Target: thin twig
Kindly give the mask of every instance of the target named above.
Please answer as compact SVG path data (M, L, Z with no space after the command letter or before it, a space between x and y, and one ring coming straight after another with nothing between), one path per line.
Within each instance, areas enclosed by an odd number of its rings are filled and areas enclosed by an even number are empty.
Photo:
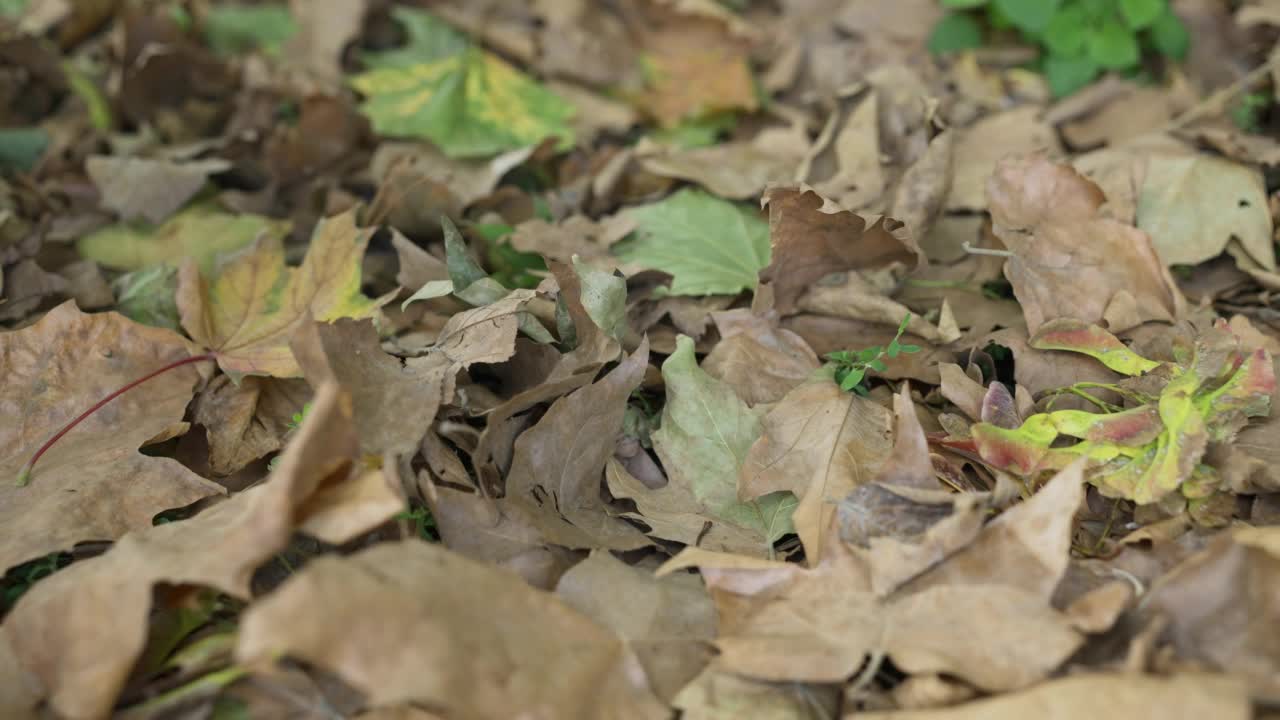
M1275 53L1268 60L1227 86L1218 90L1200 102L1185 111L1168 123L1164 128L1164 132L1171 132L1182 128L1208 113L1220 110L1222 105L1254 83L1258 81L1280 64L1280 53Z
M1015 254L1011 251L986 248L980 248L972 246L969 241L962 242L962 248L966 253L974 255L979 255L1008 258L1012 258Z

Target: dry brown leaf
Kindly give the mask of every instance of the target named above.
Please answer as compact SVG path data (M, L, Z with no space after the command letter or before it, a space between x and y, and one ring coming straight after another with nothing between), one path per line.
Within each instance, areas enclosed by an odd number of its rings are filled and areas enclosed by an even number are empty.
M650 66L647 89L637 99L637 107L654 116L663 126L672 127L685 120L721 111L756 110L758 102L749 64L750 41L744 38L732 14L714 3L701 0L649 0L644 5L648 21L642 37L642 45Z
M822 562L810 569L688 549L660 569L660 574L693 564L700 568L720 612L718 668L767 681L840 682L853 675L868 654L882 652L906 673L946 673L989 691L1022 688L1048 676L1084 641L1066 617L1049 606L1049 598L1067 562L1072 515L1083 493L1082 466L1076 465L1055 477L1037 497L1009 511L978 533L973 543L890 593L873 591L873 572L864 555L836 542L827 546ZM1000 560L981 564L978 558L995 554ZM1037 637L1034 647L1026 642L1027 637Z
M310 414L282 457L281 463L266 482L190 518L141 529L124 536L105 555L76 563L32 588L17 604L2 627L20 663L40 681L42 693L57 712L72 718L103 717L109 712L145 644L153 589L157 584L208 586L243 599L250 596L250 578L259 565L285 547L292 532L315 516L343 512L316 499L317 490L337 486L362 473L353 469L358 442L351 421L350 402L334 384L319 388ZM370 519L363 532L385 521L390 515Z
M673 704L682 711L681 717L685 720L737 720L748 717L758 720L817 720L833 717L839 700L834 688L753 681L708 667L681 691Z
M562 576L556 588L557 595L568 605L604 627L611 629L627 642L644 667L656 695L667 703L704 669L712 657L711 642L715 629L715 615L711 600L700 578L690 574L671 575L656 579L650 572L624 564L606 552L597 550Z
M884 216L865 216L843 209L807 187L777 187L767 190L762 201L769 211L772 258L770 265L760 272L761 280L771 282L775 290L777 310L783 315L794 314L799 299L816 281L829 274L853 269L881 267L893 262L921 263L924 258L915 242L907 236L900 223Z
M290 579L282 588L248 610L242 620L236 653L242 663L270 663L285 655L328 669L365 693L373 706L417 701L460 719L509 718L524 712L547 717L590 717L606 719L665 718L668 712L649 690L637 660L620 639L554 597L531 588L509 573L477 564L443 548L414 540L377 546L348 557L320 557Z
M1061 151L1054 130L1040 119L1041 108L1028 106L988 116L973 125L957 132L952 163L953 173L951 188L945 207L948 211L978 211L987 209L990 202L988 184L999 163L1008 156L1033 153L1046 153L1057 156Z
M926 710L886 712L858 712L844 715L850 720L1007 720L1022 720L1033 717L1045 720L1072 720L1086 717L1117 718L1157 717L1173 720L1197 720L1210 717L1226 720L1245 720L1253 716L1248 698L1239 682L1223 676L1182 674L1169 677L1081 674L1045 683L1015 694L975 701L951 707Z
M801 499L792 518L811 565L820 561L837 502L858 485L871 480L889 455L891 446L890 413L877 403L853 393L842 391L830 377L821 377L800 386L786 395L762 420L763 434L751 447L741 470L738 497L746 502L774 491L789 490Z
M801 127L767 127L749 140L733 141L695 149L680 149L643 142L636 148L639 165L646 171L659 176L679 179L697 183L718 196L733 199L755 199L770 183L787 183L794 180L796 171L809 148L809 139Z
M9 419L0 426L0 524L7 529L0 550L0 567L6 568L90 540L114 540L129 531L149 528L157 513L224 492L221 487L203 479L172 459L143 456L137 449L181 421L199 374L187 366L161 375L113 400L56 442L34 467L27 486L15 485L19 471L43 443L89 406L139 377L194 354L195 347L172 331L140 325L116 313L90 315L79 312L72 303L63 303L27 329L0 334L0 357L4 358L5 381L0 392L0 415Z
M609 228L607 224L598 222L581 215L574 215L558 223L551 223L539 218L532 219L519 224L509 238L512 247L522 252L535 252L549 260L570 263L575 256L589 265L598 269L611 270L617 265L617 260L609 254Z
M222 160L211 160L180 163L170 160L121 157L117 156L90 156L85 163L85 169L102 196L101 203L103 207L113 211L123 220L143 219L153 224L159 224L170 217L202 189L210 175L229 169L231 164Z
M1117 308L1124 307L1123 317L1138 321L1132 324L1111 322L1110 329L1118 333L1146 320L1172 321L1182 316L1185 303L1145 232L1097 215L1105 199L1098 187L1069 167L1038 158L1021 158L1002 161L987 186L996 234L1014 254L1004 269L1022 306L1029 332L1033 333L1046 321L1066 316L1097 324L1116 319Z
M290 12L298 24L298 31L290 38L282 55L287 64L295 65L305 78L302 86L307 89L315 82L318 90L334 90L342 85L342 58L345 47L359 36L368 4L367 0L354 0L333 6L313 0L289 0Z
M34 259L24 259L4 269L3 276L0 288L3 292L3 301L0 305L0 320L7 321L19 320L25 318L43 304L47 298L66 294L70 284L66 279L54 273L46 272Z
M1280 617L1280 599L1274 589L1280 586L1280 528L1242 528L1217 536L1205 550L1189 558L1159 580L1143 600L1144 606L1169 618L1169 635L1178 654L1246 680L1254 697L1280 699L1280 639L1273 630Z
M295 413L300 413L311 394L310 388L303 380L254 377L246 377L237 385L228 376L219 375L197 396L193 409L193 422L204 427L209 447L209 468L215 476L231 475L257 459L282 448Z
M813 167L807 162L800 180L811 183L817 192L843 207L854 210L862 210L879 206L888 182L882 163L883 155L880 140L880 107L877 93L871 92L851 110L833 134L824 131L824 135L831 135L829 148L815 147L812 155ZM839 122L839 112L830 117L829 123Z
M752 406L780 401L787 393L813 375L820 365L818 357L801 337L777 325L776 313L770 312L762 316L746 308L711 313L721 338L702 363L703 369L710 375L730 385L744 402Z
M605 548L617 550L631 550L648 545L649 541L635 528L606 514L600 491L605 463L612 455L622 428L627 399L643 378L649 355L647 343L596 383L577 390L552 404L536 425L523 433L515 443L515 454L507 479L505 504L522 504L532 513L538 526L553 543L575 548Z

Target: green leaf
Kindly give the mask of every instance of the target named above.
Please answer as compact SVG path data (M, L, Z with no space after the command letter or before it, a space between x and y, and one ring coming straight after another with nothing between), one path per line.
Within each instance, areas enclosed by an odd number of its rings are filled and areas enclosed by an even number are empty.
M38 127L28 127L24 128L8 128L0 129L0 171L13 171L26 172L32 169L43 154L49 142L49 137L46 131Z
M1016 27L1026 33L1033 35L1038 35L1046 29L1061 3L1061 0L993 0L994 7L1000 12Z
M1064 97L1088 85L1099 74L1100 69L1096 62L1090 57L1069 58L1056 56L1051 56L1044 61L1044 72L1052 93L1056 97Z
M1079 5L1072 4L1060 8L1048 25L1043 36L1043 43L1053 56L1072 58L1081 56L1085 53L1090 27L1085 8Z
M271 56L279 55L284 45L299 29L286 5L275 4L242 5L236 4L213 4L205 17L204 34L207 44L218 55L233 56L257 49Z
M392 14L406 28L410 43L403 49L365 56L372 69L350 79L353 87L367 97L361 108L380 134L428 139L451 157L483 157L537 144L550 137L558 137L561 148L573 147L574 132L569 122L574 113L573 107L497 56L470 45L462 35L424 11L398 6Z
M977 19L966 13L953 12L943 17L934 27L928 42L928 48L931 53L938 54L951 53L980 47L983 40L982 28Z
M856 367L848 370L840 380L839 385L842 390L848 391L859 385L865 377L866 367Z
M1145 29L1159 19L1167 8L1167 0L1119 0L1119 6L1121 13L1129 27L1135 30Z
M1180 17L1173 12L1172 8L1166 8L1165 12L1154 22L1149 31L1152 45L1160 54L1175 60L1181 60L1186 56L1190 43L1190 34Z
M581 302L589 317L606 335L621 340L626 328L626 280L618 275L593 268L580 262L577 256L572 258L573 268L581 283Z
M163 264L176 265L186 258L194 258L204 274L212 271L219 256L243 248L264 234L281 239L287 234L288 222L250 214L229 214L212 202L193 205L176 214L158 226L140 222L115 224L99 230L77 241L77 248L82 256L114 269L137 270Z
M638 224L634 239L618 246L617 254L624 260L673 275L670 295L735 294L743 290L755 288L759 271L768 265L771 254L768 225L753 208L732 203L695 189L685 189L662 201L632 210L631 214Z
M446 296L454 292L454 286L452 280L434 280L426 283L408 298L402 302L401 307L402 310L406 309L408 305L415 301L431 299Z
M770 542L789 531L789 503L783 498L744 503L738 501L738 476L748 451L762 432L759 419L728 385L709 375L697 365L692 338L682 335L677 338L677 349L661 366L667 394L660 429L652 434L654 446L670 476L670 482L689 488L705 514L760 533L763 542Z
M900 348L902 353L910 354L920 352L921 349L920 346L912 344L904 344L900 346Z
M0 17L11 18L16 18L22 15L26 10L30 0L0 0Z
M1089 36L1087 46L1088 56L1101 67L1108 69L1124 69L1132 67L1138 63L1140 58L1140 51L1136 35L1133 31L1114 19L1106 21Z
M441 215L441 224L445 242L447 270L454 287L457 291L465 290L478 280L488 277L488 273L470 256L466 243L454 223L446 216Z
M737 115L732 112L722 112L685 120L675 127L657 129L653 134L653 140L683 149L694 149L711 146L717 144L721 136L733 130L737 123Z
M179 313L176 302L177 268L169 265L160 265L120 275L112 284L113 291L117 299L116 311L135 321L147 325L179 330Z

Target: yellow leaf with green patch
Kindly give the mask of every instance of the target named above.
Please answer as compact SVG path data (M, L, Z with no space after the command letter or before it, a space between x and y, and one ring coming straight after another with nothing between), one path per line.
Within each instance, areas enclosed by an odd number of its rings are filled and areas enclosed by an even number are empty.
M370 70L351 78L352 87L367 97L360 108L369 117L375 130L383 135L426 138L451 157L483 157L539 143L555 136L563 149L573 145L573 106L500 58L469 43L465 37L427 12L398 6L393 15L403 25L409 38L406 48L366 55Z
M288 231L289 223L257 215L225 213L212 203L201 203L185 209L158 226L140 222L120 223L103 228L80 239L76 246L82 256L110 268L121 270L137 270L166 264L175 266L187 259L193 259L204 272L212 270L219 255L241 249L262 235L281 240Z
M371 317L392 295L372 300L361 293L361 262L372 231L355 227L354 211L322 221L315 229L306 257L297 269L286 265L281 240L267 235L208 275L201 273L195 261L189 261L180 268L177 297L182 326L193 339L215 352L221 369L234 376L251 374L293 378L302 374L287 344L295 327L306 318L328 322L343 318Z

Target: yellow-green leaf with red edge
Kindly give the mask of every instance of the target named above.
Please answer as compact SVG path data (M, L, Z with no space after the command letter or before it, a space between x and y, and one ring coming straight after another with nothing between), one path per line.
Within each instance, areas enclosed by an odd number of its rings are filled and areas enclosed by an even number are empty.
M343 317L358 318L371 317L391 296L371 300L361 293L361 262L372 231L356 227L352 211L324 220L316 226L305 259L298 268L286 266L283 248L278 238L265 237L221 265L208 277L203 276L194 262L188 261L180 269L177 297L182 326L194 340L215 352L221 369L234 377L246 375L301 376L301 371L287 344L294 329L305 318L329 322Z
M1112 334L1101 327L1072 318L1060 318L1043 324L1030 341L1031 347L1042 350L1058 350L1080 353L1095 358L1114 371L1131 376L1137 376L1155 369L1160 363L1142 357L1131 350Z

